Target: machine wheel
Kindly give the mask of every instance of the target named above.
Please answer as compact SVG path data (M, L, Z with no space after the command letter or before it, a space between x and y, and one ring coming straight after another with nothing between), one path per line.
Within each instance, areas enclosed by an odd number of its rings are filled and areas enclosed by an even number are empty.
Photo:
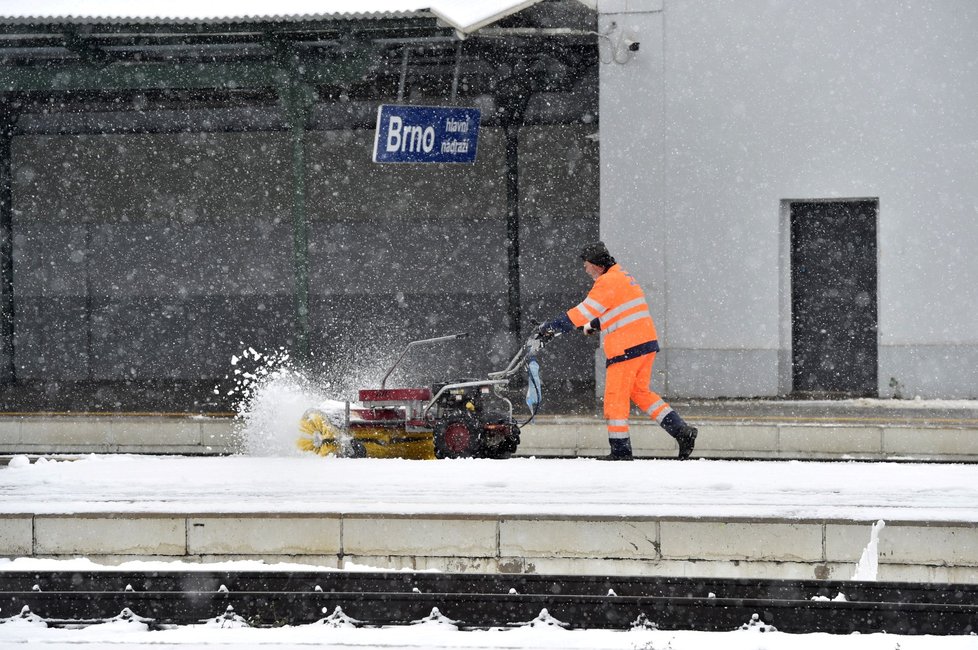
M512 424L507 435L503 439L495 438L494 440L495 444L493 446L485 445L480 455L493 459L505 459L510 458L517 449L520 442L520 430L516 424Z
M437 458L458 458L474 456L480 447L480 426L474 418L465 414L453 414L437 422L434 429L434 440L435 454Z

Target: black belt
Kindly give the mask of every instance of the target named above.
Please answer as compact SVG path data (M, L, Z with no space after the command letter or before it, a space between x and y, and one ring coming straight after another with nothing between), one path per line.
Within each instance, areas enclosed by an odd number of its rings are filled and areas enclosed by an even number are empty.
M648 342L631 347L626 349L623 354L608 359L606 363L606 367L617 363L660 351L657 340L653 340Z

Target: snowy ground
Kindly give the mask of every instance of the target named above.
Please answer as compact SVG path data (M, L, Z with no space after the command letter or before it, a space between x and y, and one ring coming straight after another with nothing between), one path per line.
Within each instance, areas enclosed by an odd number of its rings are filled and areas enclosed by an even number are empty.
M978 522L978 465L959 465L710 461L677 462L664 460L608 463L584 459L558 460L543 459L428 461L325 459L314 457L245 457L213 458L87 456L75 461L30 461L20 456L0 471L0 514L130 511L137 512L310 512L619 514L657 516L777 516L793 518L848 518L858 520L949 520ZM52 629L17 621L0 625L0 648L39 646L46 649L87 647L98 648L303 648L311 645L336 648L558 648L680 650L712 649L821 650L831 644L837 650L966 650L978 650L978 637L907 637L880 634L837 637L743 630L720 633L591 630L571 631L549 627L491 631L461 631L433 624L381 629L335 629L320 625L272 629L228 629L203 625L152 632L135 623L114 623L77 630ZM92 568L88 561L61 562L20 559L0 561L0 569ZM472 495L463 502L456 498L459 493Z
M496 631L459 631L450 626L431 624L374 629L334 629L319 625L271 629L224 629L214 626L189 626L167 631L145 631L140 624L113 623L80 630L46 629L28 625L0 625L0 648L40 647L45 650L91 648L110 648L114 650L160 648L190 649L224 647L246 650L256 648L299 649L312 647L372 650L409 649L456 649L679 650L859 650L975 650L978 646L978 636L942 637L916 637L880 634L839 636L822 634L794 635L751 629L723 633L650 631L646 630L618 631L591 630L569 631L554 627L533 627Z
M773 517L777 518L978 522L978 464L826 463L789 461L643 460L630 463L607 463L589 459L539 459L423 461L305 457L212 457L204 458L90 455L71 461L40 460L32 463L18 456L0 474L0 514L33 513L37 514L114 512L199 513L250 512L309 513L622 515L660 517Z

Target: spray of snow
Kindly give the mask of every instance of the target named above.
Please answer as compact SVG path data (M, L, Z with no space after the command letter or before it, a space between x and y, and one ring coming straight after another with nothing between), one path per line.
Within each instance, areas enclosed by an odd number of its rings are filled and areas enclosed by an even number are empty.
M864 549L852 577L852 580L873 581L877 581L878 569L878 541L879 535L885 526L884 520L879 520L872 527L870 540L868 544Z
M231 357L234 386L229 394L237 400L235 432L239 451L244 454L258 456L284 456L300 454L295 444L299 421L304 411L326 399L317 386L295 367L287 351L282 349L268 353L259 352L253 348L246 348L242 353Z
M321 367L313 371L302 371L284 348L265 353L248 346L240 354L231 357L233 387L228 394L236 400L236 419L235 436L239 453L252 456L294 456L303 454L296 445L299 434L299 423L304 413L311 408L316 408L336 421L343 421L346 400L355 399L357 388L379 384L382 371L371 368L353 370L343 367Z

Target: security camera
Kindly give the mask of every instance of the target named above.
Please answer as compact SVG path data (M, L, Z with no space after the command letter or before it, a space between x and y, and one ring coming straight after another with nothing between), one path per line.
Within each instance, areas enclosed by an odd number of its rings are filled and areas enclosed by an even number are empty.
M597 35L606 38L609 47L611 56L608 61L602 61L602 63L609 63L613 62L622 65L626 64L640 49L639 34L636 30L630 29L621 29L617 24L613 22L606 31Z

